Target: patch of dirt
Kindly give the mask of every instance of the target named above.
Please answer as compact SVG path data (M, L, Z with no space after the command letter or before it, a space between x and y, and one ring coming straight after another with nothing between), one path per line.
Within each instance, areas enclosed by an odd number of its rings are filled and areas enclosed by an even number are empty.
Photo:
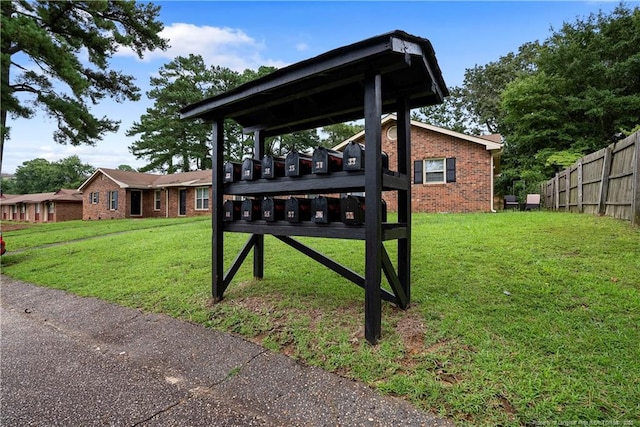
M501 409L507 414L509 419L512 421L517 413L516 409L506 397L501 394L497 394L496 397L497 401L493 401L492 404L493 406Z
M446 346L449 342L448 340L443 340L445 341L439 341L431 345L425 349L425 353L434 353L438 351L442 348Z
M274 304L267 299L261 296L252 296L240 299L235 301L236 304L254 313L259 314L264 314L269 313L274 311Z
M457 374L454 374L443 371L437 371L438 378L444 385L451 386L461 381L462 381L462 376Z
M15 223L7 222L3 221L1 227L2 231L4 232L20 230L30 228L34 225L33 224L27 223Z
M404 312L404 316L399 319L396 326L396 332L401 338L405 348L407 356L410 357L422 353L424 349L424 340L425 326L424 321L418 311L410 309Z

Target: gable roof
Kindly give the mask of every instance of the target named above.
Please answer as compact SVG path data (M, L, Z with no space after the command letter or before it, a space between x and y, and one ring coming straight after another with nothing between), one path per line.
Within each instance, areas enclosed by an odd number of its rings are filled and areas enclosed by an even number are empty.
M212 184L212 170L205 170L195 171L165 175L151 174L132 171L124 171L115 169L99 168L79 187L78 191L82 191L94 180L100 175L106 176L121 188L144 189L155 189L173 186L204 186Z
M17 195L0 200L0 204L7 205L13 205L21 203L26 204L30 203L55 202L82 202L82 195L79 191L71 189L62 189L55 192L40 193Z
M181 119L201 118L208 121L225 118L234 119L248 133L259 129L265 137L325 126L329 124L346 122L364 117L363 86L366 76L374 73L380 76L382 89L379 95L383 113L395 112L398 97L405 98L410 108L441 103L449 93L437 62L434 50L429 40L396 30L336 49L306 60L287 66L221 94L197 102L181 109Z
M460 139L485 146L486 150L494 152L499 152L502 150L501 135L499 134L495 134L479 136L473 136L457 132L447 129L431 125L415 120L411 120L411 126L414 126ZM356 140L361 139L366 132L363 130L350 138L334 147L335 150L340 150L350 142ZM381 124L384 125L391 121L397 122L397 116L393 114L389 114L382 118Z

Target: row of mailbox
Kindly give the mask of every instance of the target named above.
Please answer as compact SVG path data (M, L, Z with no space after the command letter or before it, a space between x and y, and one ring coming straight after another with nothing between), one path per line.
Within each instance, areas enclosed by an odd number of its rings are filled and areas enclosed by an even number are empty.
M235 200L226 200L223 207L223 220L229 222L241 220L248 221L264 220L268 222L285 221L292 223L298 223L308 221L319 224L325 224L333 222L342 222L348 225L360 225L364 223L366 206L365 197L348 195L340 198L335 197L317 196L311 199L298 197L292 197L285 199L266 197L261 200L249 198L241 201ZM382 221L386 222L387 214L386 203L382 199Z
M228 183L240 181L250 181L258 179L273 179L281 177L294 177L309 174L327 174L340 171L364 171L365 159L365 150L362 144L350 142L342 152L327 149L323 147L316 148L312 155L296 152L290 152L283 158L266 155L260 160L248 158L241 163L235 162L225 162L223 182ZM389 164L388 155L382 151L382 172L389 172Z

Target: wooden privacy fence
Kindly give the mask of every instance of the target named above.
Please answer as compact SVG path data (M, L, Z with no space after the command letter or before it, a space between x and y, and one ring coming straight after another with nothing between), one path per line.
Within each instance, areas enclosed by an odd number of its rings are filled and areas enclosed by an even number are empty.
M550 209L610 216L622 219L630 220L633 225L640 225L640 130L622 140L603 149L583 157L570 167L559 173L552 179L543 184L542 192L545 207Z

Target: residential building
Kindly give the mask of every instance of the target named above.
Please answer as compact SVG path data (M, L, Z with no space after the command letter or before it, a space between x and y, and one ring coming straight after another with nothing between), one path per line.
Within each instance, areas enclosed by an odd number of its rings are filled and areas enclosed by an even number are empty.
M446 212L490 212L496 210L499 204L494 196L494 179L500 171L500 159L502 152L501 138L499 134L479 136L471 136L431 125L411 119L412 197L412 212ZM388 114L382 121L382 148L389 158L389 170L397 170L397 158L395 145L397 138L397 116ZM382 193L389 211L397 211L396 192L391 191ZM364 144L366 135L362 131L334 148L340 150L352 141Z
M82 219L87 220L134 218L167 217L179 217L211 214L209 201L211 198L212 174L211 170L206 170L164 175L152 174L103 168L98 168L79 188L83 195Z
M83 207L82 195L79 191L71 189L62 189L55 192L18 195L3 195L0 198L0 209L2 221L48 222L57 222L81 219Z

